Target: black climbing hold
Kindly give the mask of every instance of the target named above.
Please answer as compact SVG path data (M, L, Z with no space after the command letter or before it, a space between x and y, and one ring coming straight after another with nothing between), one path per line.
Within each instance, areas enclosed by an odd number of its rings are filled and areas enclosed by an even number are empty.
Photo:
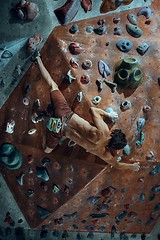
M121 39L116 45L119 50L123 52L128 52L132 49L133 45L133 44L130 40L126 39Z
M110 196L115 194L116 190L114 187L110 186L104 189L102 189L101 194L102 196L106 198L110 197Z
M41 219L44 219L51 215L51 212L48 210L40 206L37 206L37 208L39 215Z
M34 194L34 190L30 189L28 189L27 194L28 197L32 197Z
M76 224L74 224L72 225L73 229L76 229L74 230L78 229L78 226Z
M114 238L116 231L117 231L115 226L113 225L111 229L111 238Z
M145 240L146 239L146 235L143 233L141 236L141 240Z
M150 217L152 218L149 218L147 222L146 221L145 226L149 226L154 222L154 218Z
M149 174L153 176L157 174L158 173L160 173L160 164L156 164L158 165L154 166L154 168Z
M54 230L52 233L53 236L57 238L61 237L60 236L60 232L58 230Z
M109 216L109 214L107 213L102 213L100 214L90 214L89 217L92 218L103 218L107 216Z
M142 195L141 193L139 197L140 201L144 202L145 200L145 194L143 192Z
M116 216L116 219L119 220L123 219L127 214L127 211L123 210L125 211L120 212L119 215Z
M99 231L104 232L105 228L105 226L100 226L98 229Z
M48 232L48 230L46 229L42 229L40 233L40 238L47 238Z
M54 223L57 225L62 225L64 221L63 222L63 218L56 218L58 219L54 219Z
M143 43L139 46L138 46L136 50L137 50L138 53L142 56L148 51L149 47L150 47L148 43L145 42Z
M154 211L160 211L160 203L159 203L155 206Z
M16 180L19 184L19 185L23 186L23 179L25 174L22 172L21 172L19 176L16 176Z
M67 217L68 219L77 218L78 214L79 213L75 212L71 214L64 214L64 217Z
M22 227L19 227L15 228L15 236L16 240L25 240L25 235L24 228Z
M96 80L96 84L98 88L98 92L101 92L103 88L103 81L101 80Z
M132 233L131 238L136 238L137 236L137 234L133 234Z
M72 34L75 34L78 30L78 26L79 25L76 24L72 25L70 29L69 28L69 32Z
M41 180L48 181L49 179L49 177L47 169L44 167L36 167L36 171L37 169L36 174L37 177L43 179Z
M86 226L85 229L89 231L93 231L97 228L94 226Z
M93 232L89 232L87 236L88 239L93 239L94 237L94 236Z
M149 196L149 201L153 201L154 200L156 195L154 194L153 194Z
M64 230L62 235L62 239L66 239L65 240L68 238L68 232L65 230Z
M13 230L9 227L6 227L5 232L5 236L7 237L11 235L12 231ZM0 235L1 235L1 234L0 233Z
M108 210L109 206L110 205L103 203L102 204L98 204L97 206L97 210L100 211L106 211L107 208Z
M51 163L51 160L48 158L43 158L42 161L42 165L45 166L49 163Z
M77 240L81 240L81 237L80 233L77 233L76 238Z
M160 185L157 185L151 188L151 190L152 192L157 193L159 190L160 192Z
M98 201L100 197L98 196L91 196L93 197L89 197L87 200L88 204L94 204Z
M121 191L122 195L123 194L126 192L126 188L122 188Z

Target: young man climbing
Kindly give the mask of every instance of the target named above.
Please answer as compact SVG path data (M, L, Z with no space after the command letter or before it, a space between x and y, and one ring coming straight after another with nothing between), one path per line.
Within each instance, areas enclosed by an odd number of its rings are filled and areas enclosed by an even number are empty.
M62 136L69 138L82 147L88 152L97 156L114 167L118 169L124 170L128 169L138 171L140 167L138 162L132 164L126 163L117 162L117 158L112 156L111 152L114 153L118 150L123 148L127 144L125 136L120 130L115 130L111 132L110 131L107 124L103 121L103 117L107 116L111 119L118 117L117 113L108 113L99 108L94 107L90 107L90 113L93 121L93 125L73 112L66 101L63 95L60 91L57 84L53 80L48 72L44 66L40 56L37 56L36 58L42 77L46 81L50 88L50 96L53 109L53 116L48 120L47 125L46 143L45 152L50 153L57 145Z

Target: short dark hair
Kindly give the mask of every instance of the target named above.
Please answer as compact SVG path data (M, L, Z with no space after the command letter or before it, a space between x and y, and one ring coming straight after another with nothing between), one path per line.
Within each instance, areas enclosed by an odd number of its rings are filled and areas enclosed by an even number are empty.
M125 135L121 130L116 129L114 130L113 130L110 136L111 136L111 140L110 138L108 145L107 146L108 148L112 148L116 150L123 149L127 144L126 136Z

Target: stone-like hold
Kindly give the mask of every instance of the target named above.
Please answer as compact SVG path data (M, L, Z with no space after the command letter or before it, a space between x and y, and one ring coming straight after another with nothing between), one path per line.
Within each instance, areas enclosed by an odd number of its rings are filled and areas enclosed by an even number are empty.
M136 145L139 147L141 147L144 141L144 133L142 132L140 132L140 135L139 140L136 141Z
M127 214L127 211L123 210L125 211L120 212L118 216L116 216L116 219L119 220L123 219Z
M113 225L111 229L111 239L114 238L116 231L117 231L115 226Z
M143 79L143 76L141 68L138 62L135 58L124 58L117 63L115 67L114 82L116 82L119 86L130 89L136 89L141 83Z
M83 96L83 92L81 90L77 95L77 100L79 103L82 102Z
M104 82L107 86L111 88L111 92L114 93L115 92L117 88L117 84L113 82L106 80L104 80Z
M32 197L34 194L34 190L30 189L28 189L27 194L28 197Z
M130 40L126 39L122 39L118 42L117 43L116 45L119 50L123 52L128 52L132 49L133 45L133 44Z
M116 189L111 186L110 186L106 188L101 191L101 195L106 198L110 197L110 196L115 194L116 190Z
M79 65L72 57L70 60L70 64L73 68L77 69L79 66Z
M97 207L97 211L106 211L109 207L109 205L104 203L100 204L98 204Z
M79 43L71 43L69 46L69 50L71 54L75 55L82 54L80 53L84 52L84 48L81 47Z
M139 133L142 132L143 128L145 124L145 119L143 118L139 118L137 122L137 130Z
M127 144L123 149L123 154L127 156L130 155L131 151L131 149L129 145Z
M12 134L14 131L15 123L16 122L12 119L8 121L7 124L5 132L6 132L10 134Z
M38 8L37 4L23 0L21 0L14 8L15 11L18 18L20 18L22 20L32 21L37 17L39 12L39 8Z
M23 100L23 104L26 106L30 105L29 104L29 99L26 97L24 97Z
M48 189L48 187L46 183L42 182L41 181L40 185L44 192L45 190L45 193Z
M90 79L89 75L82 75L80 79L80 82L85 85L90 83Z
M94 32L99 35L103 35L106 31L106 26L107 25L103 24L98 27L94 29Z
M86 27L86 32L88 33L92 33L93 31L93 27L89 26Z
M133 0L103 0L103 1L100 8L100 13L104 13L115 10L121 5L126 5L130 4Z
M127 24L126 27L127 32L132 36L136 38L137 38L141 37L143 33L141 29L138 27L131 24Z
M19 176L16 176L16 180L19 184L19 185L23 186L23 179L25 174L22 172L21 172Z
M6 167L8 169L12 170L16 170L20 168L22 164L22 156L18 149L14 146L11 144L7 143L3 143L0 147L0 161L4 167Z
M76 24L72 25L70 29L69 28L69 32L72 34L75 34L78 30L78 26L79 25Z
M110 215L106 213L103 213L99 214L90 214L89 217L92 218L97 218L95 219L99 218L103 218L107 216L108 216Z
M145 42L143 43L139 46L138 47L137 49L136 49L138 53L142 56L148 51L149 47L150 47L148 43Z
M107 121L114 123L116 123L118 120L118 113L117 116L111 119L106 116L107 117L105 117ZM105 110L105 111L111 114L111 115L114 114L114 116L116 112L110 107Z
M149 196L149 201L153 201L154 200L156 195L154 194L153 194Z
M75 80L76 80L76 78L72 76L71 71L72 70L69 70L66 75L64 79L68 81L70 84Z
M160 191L160 185L157 185L151 188L152 193L153 192L156 193Z
M93 68L92 67L92 61L90 60L85 60L82 64L82 68L86 70Z
M151 17L151 16L154 12L154 10L147 6L145 7L143 7L138 11L137 16L139 16L144 15L147 19Z
M114 16L113 21L114 22L112 23L117 24L121 21L121 18L115 18Z
M55 194L56 193L60 192L60 187L58 185L54 184L52 186L52 190Z
M94 204L98 201L100 197L98 196L92 196L87 199L88 204Z
M99 72L103 78L105 78L111 74L110 68L109 67L104 61L100 60L98 62L98 68Z
M150 175L154 176L155 175L159 173L160 173L160 164L157 164L157 165L153 167L153 169L150 173Z
M37 177L43 179L41 180L48 181L49 179L49 177L47 169L44 167L36 167L36 171L37 169L36 174Z
M148 154L146 156L146 160L149 162L154 162L155 160L155 155L153 151L152 151L148 152ZM157 166L158 166L158 165L157 164Z
M77 0L67 0L65 4L59 8L55 9L54 12L58 20L61 25L68 25L66 24L70 23L77 13L81 4L81 1Z
M64 221L63 222L63 218L56 218L58 219L54 219L55 226L56 225L62 225Z
M138 22L137 19L136 15L133 13L131 13L127 15L127 18L131 24L136 25L137 25Z
M122 110L125 110L123 111L130 109L131 107L131 102L128 100L124 100L121 104L121 106L120 106Z
M52 234L53 236L54 237L59 238L60 236L60 232L58 230L54 230Z
M7 58L11 58L13 55L10 51L6 50L2 53L1 57L2 59Z
M96 105L99 104L102 99L100 96L96 96L92 99L92 103Z
M29 130L28 133L30 135L31 135L35 134L37 130L35 129L37 128L33 128Z
M120 36L122 33L122 31L120 27L115 27L114 30L114 35L116 35Z
M62 239L66 239L65 240L68 238L68 232L65 230L64 230L62 235Z
M37 206L37 208L39 215L41 219L44 219L51 215L51 212L48 210L40 206Z
M82 0L81 3L81 5L85 12L93 10L92 9L92 0Z
M71 214L64 214L64 217L67 217L69 219L77 218L78 214L79 213L75 212Z
M155 219L151 217L150 217L145 224L145 226L149 226L153 223Z
M75 224L72 225L73 229L77 230L78 228L79 227Z
M103 88L103 81L98 79L97 81L96 79L96 84L98 88L98 92L101 92Z
M94 237L94 236L93 232L89 232L87 236L88 239L93 239Z
M42 165L45 166L49 163L51 163L51 159L50 159L46 157L42 159Z
M140 201L144 202L145 200L145 194L143 192L142 195L141 193L139 197Z
M151 107L147 105L146 104L143 108L143 112L146 113L150 112L151 111Z

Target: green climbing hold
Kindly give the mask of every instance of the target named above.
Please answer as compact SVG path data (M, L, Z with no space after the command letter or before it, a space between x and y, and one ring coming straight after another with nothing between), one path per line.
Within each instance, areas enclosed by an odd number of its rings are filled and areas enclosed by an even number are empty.
M137 38L141 37L143 33L141 29L138 27L134 25L130 24L126 24L126 29L129 34L134 37Z

